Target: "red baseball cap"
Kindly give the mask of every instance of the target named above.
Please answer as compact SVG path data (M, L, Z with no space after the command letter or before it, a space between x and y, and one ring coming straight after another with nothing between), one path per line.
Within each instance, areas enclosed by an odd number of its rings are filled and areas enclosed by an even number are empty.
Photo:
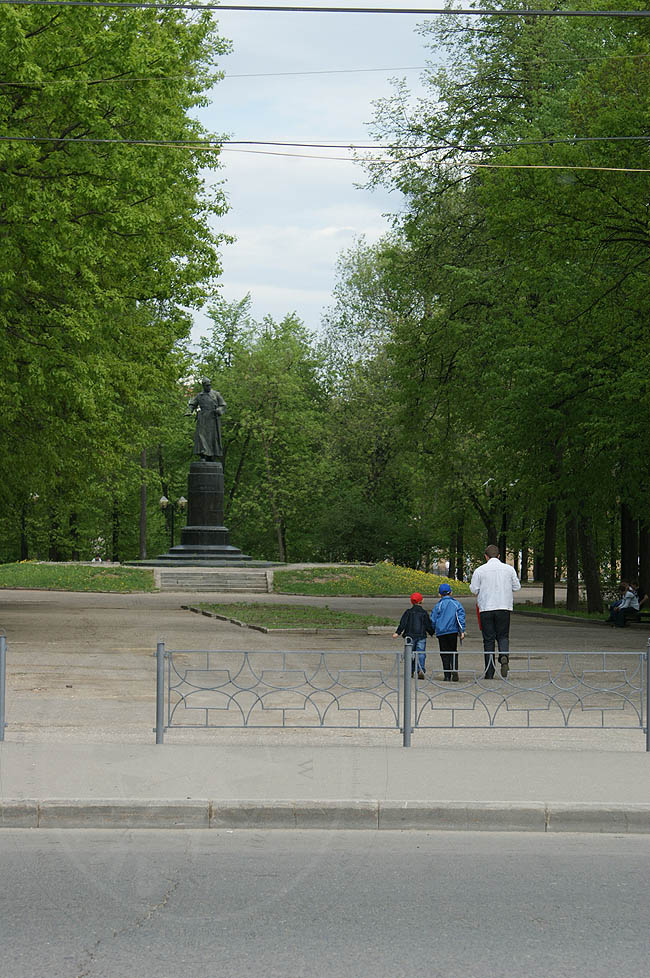
M413 592L410 597L411 603L421 603L423 599L423 596L418 592Z

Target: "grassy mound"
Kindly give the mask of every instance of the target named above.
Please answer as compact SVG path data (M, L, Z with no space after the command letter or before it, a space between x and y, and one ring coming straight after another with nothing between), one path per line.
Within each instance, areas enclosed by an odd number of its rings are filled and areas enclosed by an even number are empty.
M325 567L296 570L276 570L273 576L273 588L276 593L299 594L325 596L347 595L352 596L407 596L417 590L424 596L437 596L439 585L444 582L449 583L456 595L470 595L468 584L416 570L387 563L381 563L373 566L343 566Z
M26 588L89 592L93 591L116 592L122 593L155 590L152 570L114 566L44 563L30 561L0 565L0 588Z
M393 625L393 619L379 616L350 613L331 609L327 607L279 605L265 604L251 604L243 603L215 604L201 603L200 608L225 617L234 618L249 625L258 625L270 628L311 628L316 627L339 628L366 628L370 625Z

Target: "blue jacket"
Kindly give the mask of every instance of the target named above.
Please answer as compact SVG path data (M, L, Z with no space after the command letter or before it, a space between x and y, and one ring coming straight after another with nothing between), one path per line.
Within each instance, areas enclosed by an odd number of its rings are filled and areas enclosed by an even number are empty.
M462 605L450 595L443 595L433 609L431 613L431 621L434 627L436 635L442 635L459 633L465 631L465 611Z

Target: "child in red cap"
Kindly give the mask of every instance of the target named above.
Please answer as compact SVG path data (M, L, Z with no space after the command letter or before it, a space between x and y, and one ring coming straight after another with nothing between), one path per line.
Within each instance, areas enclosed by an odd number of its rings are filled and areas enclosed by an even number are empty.
M393 638L397 638L401 635L412 640L414 651L418 653L417 657L418 669L418 679L425 679L425 667L426 657L425 652L427 634L434 635L435 631L430 620L429 616L422 606L423 596L418 592L414 592L410 597L411 605L402 615ZM414 664L411 671L413 676L414 670Z

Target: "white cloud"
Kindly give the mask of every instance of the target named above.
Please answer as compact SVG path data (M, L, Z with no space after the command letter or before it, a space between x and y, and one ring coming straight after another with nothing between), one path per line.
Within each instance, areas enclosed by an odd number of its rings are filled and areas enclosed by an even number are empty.
M213 179L223 180L231 209L217 227L236 236L236 243L223 249L222 295L231 301L251 292L256 319L268 313L277 319L294 310L310 328L317 328L323 308L329 304L338 256L362 235L371 242L389 229L383 213L398 210L399 199L383 191L375 193L354 188L365 180L363 168L353 162L223 152L223 167ZM229 74L379 67L394 68L423 65L429 57L414 29L419 19L401 16L334 15L225 12L220 17L222 33L234 41L234 52L219 65ZM335 142L355 142L368 140L367 122L373 117L372 100L390 95L389 72L243 78L228 77L213 90L211 105L200 112L201 122L214 133L230 132L235 139ZM342 155L335 150L286 149L292 153ZM196 316L195 338L205 326L205 316ZM416 71L407 76L414 89L418 87Z

